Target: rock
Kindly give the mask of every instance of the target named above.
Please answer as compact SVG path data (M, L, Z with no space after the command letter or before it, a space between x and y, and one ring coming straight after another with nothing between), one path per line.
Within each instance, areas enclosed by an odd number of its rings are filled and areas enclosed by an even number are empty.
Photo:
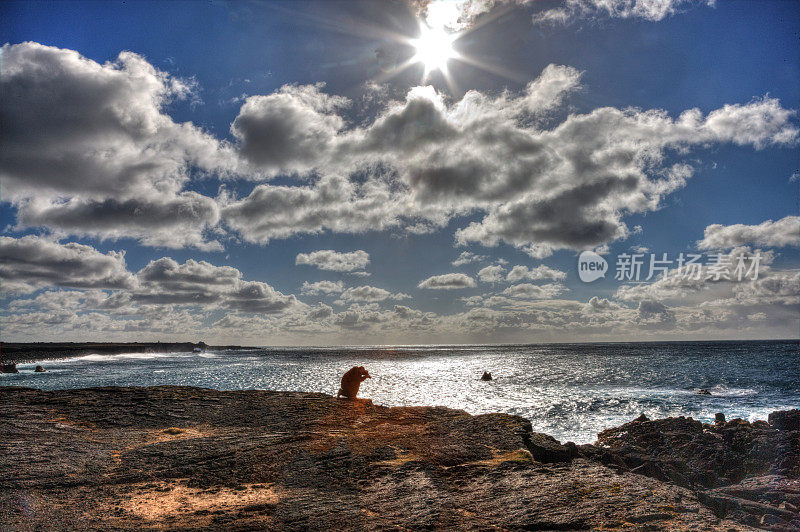
M724 413L716 413L715 416L715 424L723 424L727 421L726 420Z
M765 513L760 520L760 525L765 526L771 526L780 524L784 524L783 520L773 514Z
M532 432L525 440L526 446L531 453L534 460L545 463L568 462L578 455L575 443L570 446L563 445L553 437L546 434Z
M752 445L769 447L791 433L738 424L718 428L684 418L628 423L615 432L603 431L598 446L563 444L545 434L533 432L530 421L508 414L475 415L442 407L381 407L366 401L339 401L326 394L248 390L226 392L188 387L115 387L50 391L0 385L0 514L4 530L69 529L243 529L330 530L425 529L583 530L592 529L681 530L740 530L759 525L764 515L767 526L794 529L789 508L777 507L783 500L793 504L800 496L800 483L795 475L748 477L737 484L707 490L689 481L705 471L716 472L714 459L730 455L730 464L748 463Z
M649 463L639 471L657 478L665 477L682 486L712 488L738 482L749 476L775 474L793 476L800 471L800 453L798 439L793 433L777 430L774 425L752 424L740 419L708 425L688 418L680 417L652 421L647 423L633 422L599 433L597 445L601 451L596 458L606 463L620 465L630 471ZM772 419L785 419L779 416Z
M634 418L634 422L646 422L651 420L643 413L640 416L635 419Z
M485 381L490 381L492 380L492 376L490 372L484 371L484 372L480 380Z
M782 501L778 506L779 509L784 510L791 512L798 512L798 508L792 504L787 502L788 501Z
M39 365L37 365L34 371L38 373L42 372L46 372L45 368L43 366Z
M800 431L800 410L796 409L783 411L777 411L768 415L768 423L775 428L782 431Z
M697 393L697 394L702 395L712 395L712 394L709 390L705 389L700 389Z
M0 373L19 373L18 369L16 367L16 363L8 363L0 365Z

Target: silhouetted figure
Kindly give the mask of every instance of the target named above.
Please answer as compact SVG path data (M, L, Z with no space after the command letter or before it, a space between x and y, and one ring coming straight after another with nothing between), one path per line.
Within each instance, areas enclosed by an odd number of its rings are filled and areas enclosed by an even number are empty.
M490 372L484 371L484 372L481 378L482 381L490 381L492 380L492 376Z
M345 373L341 381L341 387L337 395L337 398L341 396L352 399L355 399L360 387L361 382L371 377L366 369L362 366L360 367L354 367Z

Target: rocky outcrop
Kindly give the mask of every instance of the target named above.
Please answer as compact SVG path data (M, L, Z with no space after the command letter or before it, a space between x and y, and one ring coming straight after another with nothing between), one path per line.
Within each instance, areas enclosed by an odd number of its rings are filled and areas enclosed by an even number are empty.
M634 427L631 441L619 432L602 447L563 445L547 435L534 433L528 420L506 414L475 415L440 407L387 408L362 400L339 400L324 394L258 391L223 392L186 387L102 388L48 392L0 386L0 520L7 529L223 529L352 530L397 528L569 530L598 529L660 530L664 529L743 530L759 514L757 527L788 527L787 513L797 502L778 474L741 479L739 492L730 484L709 488L638 474L633 457L661 449L648 427ZM785 512L751 513L752 507L728 502L742 500L746 488L769 494L762 504ZM652 422L694 437L696 431L691 421L660 420ZM670 471L657 455L646 460ZM692 462L691 471L707 467ZM738 428L742 440L751 439Z
M19 372L16 366L16 363L3 363L0 367L0 373L5 373L9 374L14 373L19 373Z
M800 529L797 512L791 509L800 506L800 421L798 410L771 413L769 422L759 421L752 423L737 418L727 422L718 414L715 424L704 424L690 418L680 417L652 421L639 420L599 433L597 445L581 448L584 455L626 471L635 472L692 489L718 516L732 518L752 526L783 530Z

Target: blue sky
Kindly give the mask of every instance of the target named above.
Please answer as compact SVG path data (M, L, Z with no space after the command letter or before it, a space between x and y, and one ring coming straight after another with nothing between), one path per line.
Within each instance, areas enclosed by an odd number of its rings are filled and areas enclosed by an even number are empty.
M3 234L4 340L194 339L261 344L612 340L797 336L798 180L797 115L800 99L799 10L795 2L665 2L666 12L650 12L643 2L432 1L428 2L5 2L0 23L5 107L20 110L9 117L10 154L1 161ZM743 283L681 283L677 278L626 287L611 276L590 284L578 280L576 261L581 250L594 248L611 262L634 247L676 258L681 253L765 254L762 279ZM436 30L457 36L453 52L488 66L483 69L453 58L448 64L451 84L436 69L424 80L421 62L391 76L386 69L415 55L408 41L422 24L431 24L438 4L452 4L464 17ZM255 203L256 192L291 195L294 186L316 193L327 179L377 186L359 189L348 199L319 199L327 214L318 216L300 199ZM530 155L504 136L512 130L557 157L522 167L519 179L530 180L529 189L510 182L488 200L481 187L497 187L505 168ZM184 209L190 193L203 221L195 228L166 216L161 235L147 237L147 213ZM152 158L153 171L134 167L105 177L107 159L133 150ZM583 214L535 222L549 208L561 209L557 195L564 188ZM327 269L337 253L368 253L369 263L350 272ZM497 145L471 166L462 170L474 143L489 135ZM479 126L465 123L457 108L478 94ZM128 138L102 131L111 121L130 119L139 129ZM508 279L513 266L544 267L562 273ZM607 176L621 192L582 200ZM142 78L168 87L134 102ZM165 256L174 260L161 278L142 269ZM323 281L342 282L328 294L312 294L303 285ZM54 120L33 121L28 117L45 102L53 105ZM594 144L591 169L579 168L577 151ZM81 174L63 162L78 153L90 153ZM120 66L120 52L132 52L146 71ZM700 125L683 128L679 115L698 108ZM310 211L284 228L281 209ZM358 198L373 201L368 222L359 221ZM412 117L388 133L378 126L400 115ZM652 188L671 173L683 173L667 191ZM298 264L298 255L319 252L317 266ZM229 286L219 280L223 267L236 268ZM426 288L425 279L443 275L440 289ZM453 266L465 250L481 259ZM415 135L413 146L399 153L396 144ZM492 217L513 211L511 218L500 228ZM254 228L261 222L273 228L266 238ZM501 278L490 278L489 266L501 266ZM87 81L101 71L109 83ZM604 108L620 115L596 120ZM192 134L176 132L175 124L186 124ZM469 226L479 235L457 238ZM75 134L60 135L61 123Z

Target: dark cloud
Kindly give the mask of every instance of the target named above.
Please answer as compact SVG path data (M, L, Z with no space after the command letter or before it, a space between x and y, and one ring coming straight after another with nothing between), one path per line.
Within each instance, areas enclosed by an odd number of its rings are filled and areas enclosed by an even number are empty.
M13 292L28 292L45 287L128 289L135 287L135 280L132 274L127 271L124 252L115 252L101 253L90 246L76 243L61 244L53 240L37 236L28 236L17 238L3 236L0 240L0 250L2 257L0 264L0 275L4 291Z
M172 248L195 247L206 250L222 249L218 241L206 239L204 233L217 225L220 217L218 204L211 198L192 192L185 192L163 199L155 198L151 200L131 199L126 200L108 199L100 201L83 200L74 198L66 202L33 200L18 204L18 226L23 227L44 227L54 231L68 234L112 239L131 238L139 240L143 245Z

